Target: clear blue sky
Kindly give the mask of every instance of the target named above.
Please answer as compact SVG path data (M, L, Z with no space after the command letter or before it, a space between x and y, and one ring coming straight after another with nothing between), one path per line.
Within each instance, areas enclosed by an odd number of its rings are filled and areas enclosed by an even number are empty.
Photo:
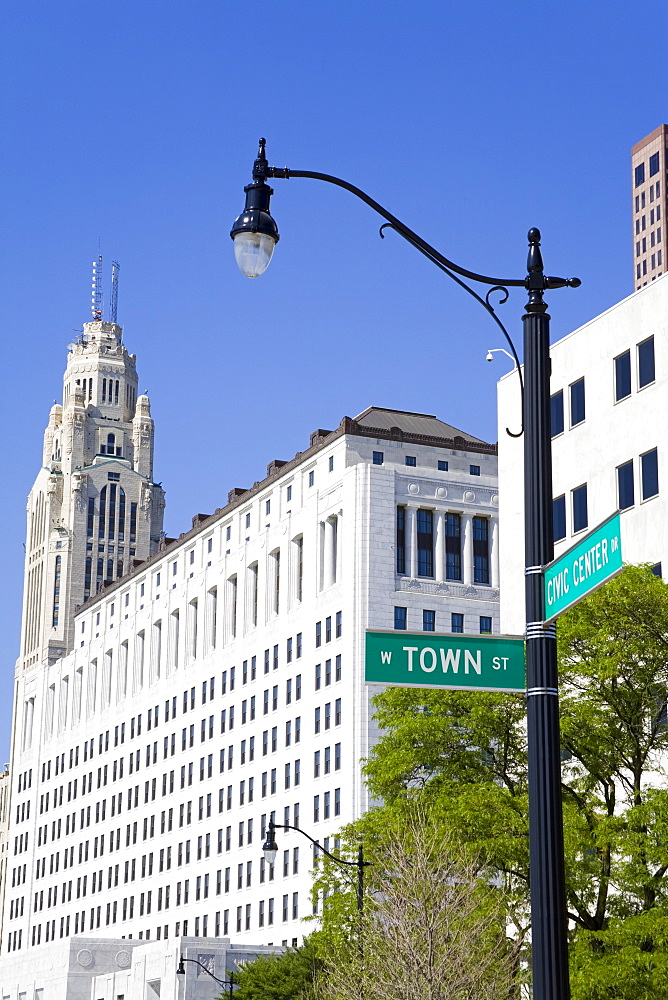
M25 499L40 463L42 434L53 398L60 400L67 344L89 316L90 264L101 240L107 273L112 257L122 262L119 314L128 348L137 354L142 389L149 389L156 423L156 477L167 489L166 532L172 536L189 527L191 515L224 505L228 489L262 480L267 462L303 450L313 428L332 428L372 404L433 413L477 436L495 440L495 383L508 361L485 362L485 351L503 344L483 311L397 236L379 240L377 216L345 192L309 180L276 181L273 209L282 237L269 271L254 282L242 277L235 266L228 229L241 209L259 135L266 135L271 163L338 174L362 187L463 266L505 276L524 275L527 228L542 228L547 271L582 277L582 288L550 293L554 337L560 337L632 291L629 147L668 117L659 49L647 43L667 37L668 6L649 0L640 12L628 3L447 2L435 0L233 2L229 0L118 0L107 2L4 0L0 12L0 168L3 190L0 317L4 355L0 706L0 757L7 760L13 671L19 638ZM516 292L502 312L519 338L524 293Z

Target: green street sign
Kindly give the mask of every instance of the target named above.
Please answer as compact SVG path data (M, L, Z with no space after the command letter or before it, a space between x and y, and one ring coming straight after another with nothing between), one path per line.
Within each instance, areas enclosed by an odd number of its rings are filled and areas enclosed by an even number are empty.
M504 636L471 636L429 633L412 634L400 631L366 631L365 682L395 686L426 687L445 687L450 689L507 692L524 692L525 686L524 639Z
M620 572L623 567L620 517L617 513L591 532L578 543L548 566L544 571L545 593L545 620L549 621L577 603Z

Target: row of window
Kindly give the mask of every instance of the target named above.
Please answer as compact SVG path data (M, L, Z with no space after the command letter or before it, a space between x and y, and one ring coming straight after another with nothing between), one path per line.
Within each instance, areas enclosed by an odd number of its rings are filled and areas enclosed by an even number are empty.
M634 186L639 188L645 181L646 174L645 167L645 161L635 166L634 175ZM656 152L649 157L648 165L649 169L649 178L654 176L660 171L660 153ZM657 182L657 196L659 192L658 185L661 182Z
M435 543L434 524L434 511L427 509L418 509L416 513L417 573L419 577L435 578L434 550ZM447 512L443 514L445 542L445 580L462 581L462 515L455 513ZM475 515L472 519L473 551L473 582L480 584L490 584L489 532L489 520ZM407 557L407 545L410 541L407 529L407 507L398 506L396 516L396 572L402 576L410 572Z
M640 473L639 484L641 501L645 501L657 495L659 491L658 472L658 458L657 449L653 449L640 456L638 462ZM635 505L636 485L633 458L617 467L616 473L617 485L617 501L619 510L628 509ZM587 483L577 487L571 491L571 505L572 533L574 534L588 527L588 506ZM553 500L553 533L555 542L564 539L567 534L566 495L564 494Z
M379 451L373 451L373 465L384 465L384 453ZM473 476L481 476L481 468L479 465L469 464L469 474ZM407 456L405 458L405 465L408 467L417 467L417 456ZM449 464L447 460L437 460L437 467L438 471L449 471Z
M406 630L408 610L406 607L394 606L394 629L399 630ZM423 609L422 614L422 631L435 631L436 625L436 611ZM460 613L450 613L450 632L455 633L464 633L464 615ZM488 616L479 616L478 621L480 634L492 634L492 618Z

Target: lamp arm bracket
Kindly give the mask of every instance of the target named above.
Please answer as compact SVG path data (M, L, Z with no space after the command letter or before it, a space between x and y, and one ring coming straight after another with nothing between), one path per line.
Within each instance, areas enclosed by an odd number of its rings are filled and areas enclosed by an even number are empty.
M336 863L347 866L360 868L360 861L347 861L330 853L317 841L304 830L299 827L288 824L272 824L272 829L294 830L300 833L306 837L324 854ZM363 861L361 863L363 867L371 866L373 862Z

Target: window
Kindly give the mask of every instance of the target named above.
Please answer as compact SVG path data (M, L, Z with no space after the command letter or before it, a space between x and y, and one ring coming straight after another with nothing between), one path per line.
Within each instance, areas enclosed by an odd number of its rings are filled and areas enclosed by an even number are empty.
M645 180L645 167L644 162L635 167L634 175L635 187L637 187L643 184Z
M651 177L659 172L659 160L660 154L657 152L649 157L649 176Z
M481 473L479 465L470 465L470 475L473 476L480 476Z
M550 397L551 434L554 437L564 432L564 417L563 390L560 390Z
M566 537L566 517L565 494L553 500L553 539L555 542L561 540Z
M382 465L384 461L384 452L374 451L373 454L373 465Z
M292 486L288 486L286 490L286 498L287 502L290 502L292 498Z
M477 516L472 518L473 536L474 578L474 583L485 584L489 584L489 523L486 518Z
M584 377L570 385L570 423L572 428L585 420L585 382Z
M452 633L463 633L464 627L464 615L460 613L451 613L451 629Z
M659 490L658 483L658 461L657 450L654 449L641 456L641 471L642 499L645 500L658 494Z
M310 471L308 475L308 486L311 487L314 485L314 471Z
M491 617L487 616L480 616L479 623L480 621L480 634L491 634L492 630L492 621Z
M638 387L642 388L655 381L655 367L654 338L650 337L638 345Z
M406 549L405 545L406 531L406 508L402 506L398 506L396 516L396 573L403 575L406 573Z
M405 459L405 465L409 467L416 467L416 457L414 456L406 456Z
M334 465L334 460L333 456L330 456L328 462L328 469L330 472L333 471Z
M572 504L573 532L575 533L582 530L588 526L587 493L587 484L583 484L572 491Z
M406 630L407 609L406 607L394 607L394 628L397 630Z
M417 511L417 537L418 559L418 575L425 577L433 577L434 573L433 556L433 511L421 509Z
M631 372L630 351L626 351L615 359L615 401L619 401L631 395Z
M431 610L423 610L423 631L428 631L432 632L435 631L435 611Z
M450 513L446 513L444 518L446 547L446 580L461 580L461 520L459 514Z
M634 489L634 478L633 459L618 467L617 472L618 506L619 510L624 510L633 506L635 502Z
M322 643L322 623L317 621L315 629L316 636L315 637L315 643L316 647L320 647Z

